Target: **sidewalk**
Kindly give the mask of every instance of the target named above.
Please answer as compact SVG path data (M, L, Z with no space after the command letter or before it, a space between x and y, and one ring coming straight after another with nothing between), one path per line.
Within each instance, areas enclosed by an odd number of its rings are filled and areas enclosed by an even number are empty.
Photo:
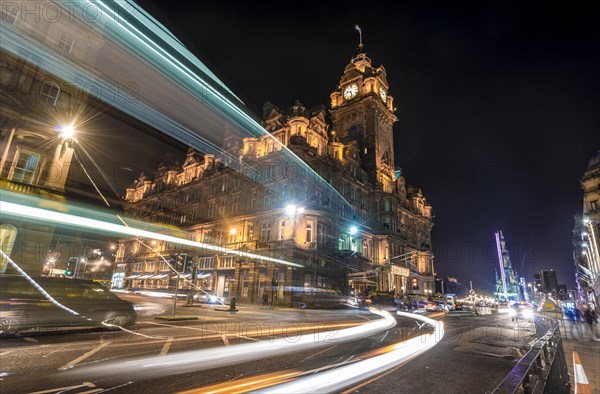
M572 387L574 387L573 366L573 351L577 351L581 360L583 367L591 388L592 392L600 394L600 341L595 341L586 323L578 323L563 320L561 323L561 334L563 338L563 347L564 351Z

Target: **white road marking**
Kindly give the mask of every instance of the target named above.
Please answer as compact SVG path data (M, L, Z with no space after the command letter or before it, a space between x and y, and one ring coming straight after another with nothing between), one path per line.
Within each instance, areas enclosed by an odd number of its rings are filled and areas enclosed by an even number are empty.
M86 387L93 388L97 387L96 385L90 382L84 382L80 385L78 385L63 387L52 389L41 391L30 393L33 394L46 394L59 392L64 391L66 391L78 388Z
M314 357L331 349L337 346L338 345L333 345L312 355L309 356L302 360L302 362L306 361Z
M223 342L226 346L229 346L230 344L228 339L225 333L223 333L221 337Z
M82 361L86 359L112 343L113 342L106 342L101 344L95 348L87 352L81 356L75 359L70 362L59 368L59 370L64 370L72 367Z
M101 393L113 390L113 389L120 388L122 387L133 383L132 381L125 383L120 385L109 388L102 391L101 392Z
M161 351L159 354L160 356L165 355L167 354L174 338L175 337L169 337L163 346Z
M23 337L22 339L28 342L35 343L40 342L36 339L31 337Z

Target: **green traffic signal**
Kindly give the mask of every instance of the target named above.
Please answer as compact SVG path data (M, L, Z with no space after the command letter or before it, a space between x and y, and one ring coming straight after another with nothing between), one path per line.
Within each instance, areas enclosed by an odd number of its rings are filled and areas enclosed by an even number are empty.
M65 270L64 273L64 275L68 277L72 277L74 274L74 272L70 270Z

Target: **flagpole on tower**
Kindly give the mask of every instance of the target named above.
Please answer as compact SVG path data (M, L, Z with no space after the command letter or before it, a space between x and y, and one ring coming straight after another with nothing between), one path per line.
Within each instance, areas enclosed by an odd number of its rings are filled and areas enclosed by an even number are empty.
M358 24L355 25L355 29L359 34L359 43L358 47L359 51L362 51L363 49L362 37L362 33L361 29Z

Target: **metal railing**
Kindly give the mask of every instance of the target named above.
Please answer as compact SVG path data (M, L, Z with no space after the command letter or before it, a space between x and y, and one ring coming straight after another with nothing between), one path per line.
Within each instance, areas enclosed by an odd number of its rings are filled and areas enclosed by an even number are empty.
M515 393L563 393L567 394L571 392L567 368L558 321L554 319L536 315L534 319L538 339L531 348L518 362L508 375L493 392L494 394Z

